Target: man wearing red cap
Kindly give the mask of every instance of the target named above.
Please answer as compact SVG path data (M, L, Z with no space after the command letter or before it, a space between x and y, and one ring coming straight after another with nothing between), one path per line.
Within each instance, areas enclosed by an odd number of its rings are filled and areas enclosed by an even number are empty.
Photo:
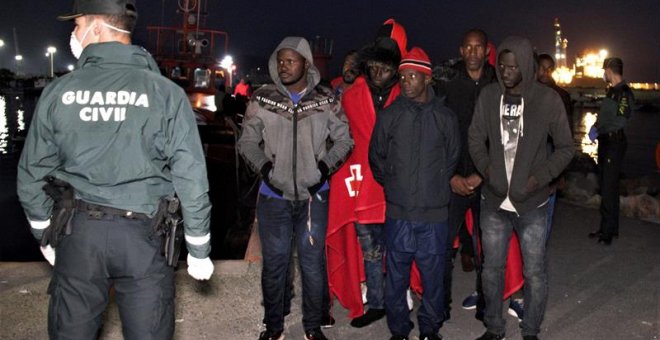
M410 284L410 272L413 261L418 265L424 289L422 303L418 311L418 322L421 340L441 339L438 333L443 316L444 307L443 280L448 230L448 205L451 192L449 182L459 158L460 137L456 115L434 93L430 85L432 80L430 59L422 49L414 47L402 60L399 66L401 94L393 104L381 112L376 121L369 148L369 159L374 179L384 187L386 206L386 218L384 226L387 274L385 292L385 302L388 326L392 335L391 340L407 339L412 327L406 302L406 290Z

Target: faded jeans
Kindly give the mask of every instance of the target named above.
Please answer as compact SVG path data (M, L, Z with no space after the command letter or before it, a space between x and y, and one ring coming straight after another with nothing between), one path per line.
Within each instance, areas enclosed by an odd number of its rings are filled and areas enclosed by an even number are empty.
M383 224L363 224L355 223L357 237L363 253L367 290L367 295L368 305L370 309L384 309L384 284L385 280L384 276L383 267L384 242L383 237Z
M484 321L490 332L502 335L505 331L505 321L502 316L504 280L504 273L510 237L515 229L519 238L523 261L525 314L522 323L522 336L539 334L546 306L548 289L546 263L546 236L548 232L547 224L548 208L545 204L521 215L497 208L490 207L482 200L481 217L481 230L483 253L484 259L482 277L486 307Z

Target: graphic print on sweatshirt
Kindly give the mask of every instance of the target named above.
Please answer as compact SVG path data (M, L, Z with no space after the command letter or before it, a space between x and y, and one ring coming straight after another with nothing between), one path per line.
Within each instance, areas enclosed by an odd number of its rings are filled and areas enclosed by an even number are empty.
M524 106L522 96L505 94L503 97L500 111L502 138L502 143L504 151L504 156L507 179L510 185L518 143L518 140L522 133L523 126L522 117ZM505 210L510 211L515 211L508 195L500 207Z

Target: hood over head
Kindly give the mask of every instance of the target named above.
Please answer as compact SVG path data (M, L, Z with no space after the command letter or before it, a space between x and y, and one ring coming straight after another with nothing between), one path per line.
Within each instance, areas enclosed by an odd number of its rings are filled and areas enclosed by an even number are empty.
M522 90L523 95L529 87L536 81L536 66L532 44L528 39L516 36L509 36L498 46L497 53L497 61L495 67L498 82L503 92L505 91L505 87L501 79L501 74L499 66L499 58L502 51L508 50L514 54L520 71L522 76Z
M282 83L277 70L277 55L280 50L288 48L294 50L304 57L310 64L309 68L307 71L307 90L314 88L318 85L321 79L320 73L314 64L313 55L309 43L305 38L299 37L285 37L271 55L268 64L270 77L279 89L288 94L288 91Z
M401 56L405 55L407 50L407 35L405 30L403 26L392 18L390 18L383 23L376 35L376 40L384 37L389 38L395 41L399 47L399 51Z

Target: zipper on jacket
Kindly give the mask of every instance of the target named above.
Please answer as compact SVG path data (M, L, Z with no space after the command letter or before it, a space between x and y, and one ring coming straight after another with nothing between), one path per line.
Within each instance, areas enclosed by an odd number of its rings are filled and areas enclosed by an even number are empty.
M296 104L293 109L293 140L292 153L293 151L292 160L293 176L294 194L295 201L299 200L296 171L297 167L297 133L298 111L298 105Z

